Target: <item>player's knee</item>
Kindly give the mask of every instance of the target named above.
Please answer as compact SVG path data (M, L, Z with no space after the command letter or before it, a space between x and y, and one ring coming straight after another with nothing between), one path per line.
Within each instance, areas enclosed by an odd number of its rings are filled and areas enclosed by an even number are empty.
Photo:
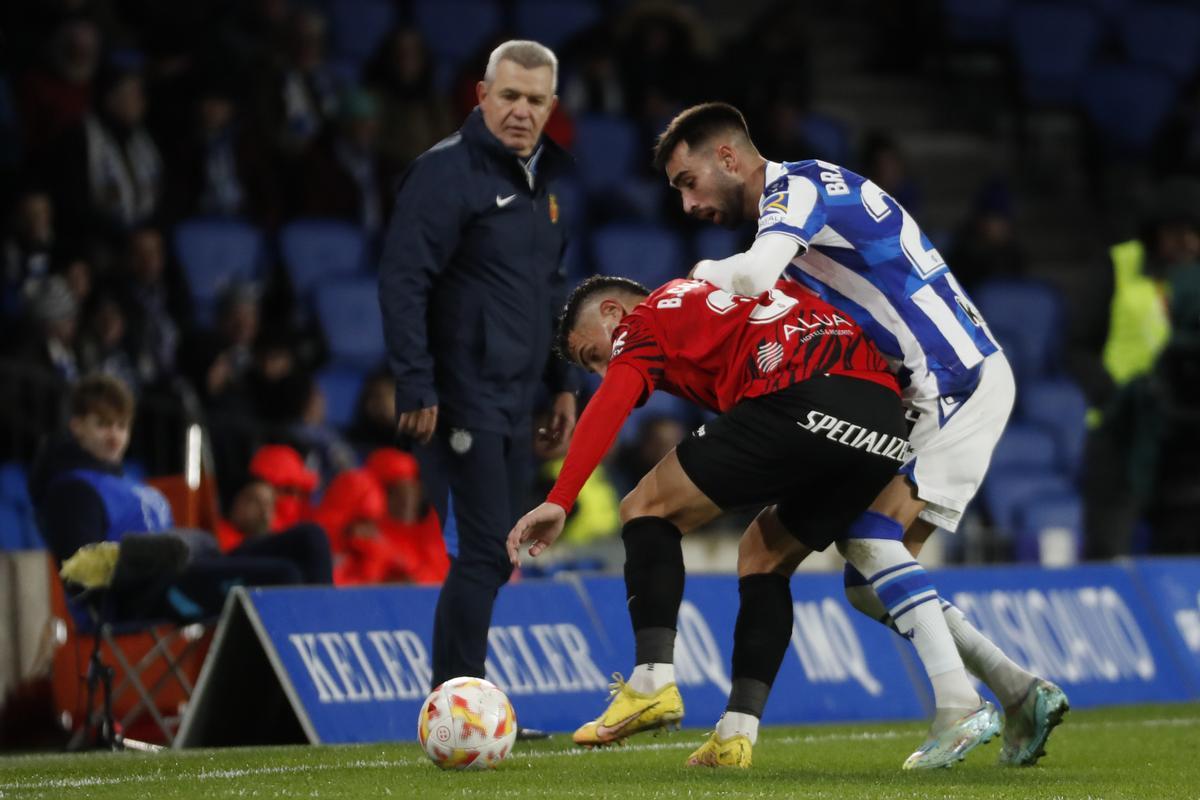
M619 516L622 524L641 516L653 516L649 509L644 497L645 493L641 491L639 486L632 490L622 498L619 507Z
M787 568L787 559L785 554L772 552L762 547L759 542L748 540L745 536L739 544L737 567L738 578L746 577L750 575L776 573L790 576L791 570Z

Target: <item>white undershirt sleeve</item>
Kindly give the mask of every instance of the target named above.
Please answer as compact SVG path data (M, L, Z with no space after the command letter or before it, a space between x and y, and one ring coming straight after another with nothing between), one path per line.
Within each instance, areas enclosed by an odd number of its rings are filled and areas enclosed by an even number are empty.
M800 250L800 244L796 239L786 235L766 233L758 237L748 251L720 260L702 260L693 271L694 278L705 280L726 291L739 295L756 296L772 288L787 266Z

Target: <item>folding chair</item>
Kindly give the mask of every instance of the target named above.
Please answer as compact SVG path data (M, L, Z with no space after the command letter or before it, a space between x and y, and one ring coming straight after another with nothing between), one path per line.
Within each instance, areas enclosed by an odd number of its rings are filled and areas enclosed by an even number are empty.
M68 748L73 750L93 746L116 750L127 747L142 749L155 746L126 736L129 731L144 727L151 737L171 746L182 719L182 706L189 700L210 639L211 620L184 625L162 618L115 620L114 593L108 588L86 590L73 596L61 595L68 627L67 642L91 639L91 650L86 673L86 701L83 722L69 741ZM174 573L167 572L163 579L168 582ZM74 681L80 677L76 669Z

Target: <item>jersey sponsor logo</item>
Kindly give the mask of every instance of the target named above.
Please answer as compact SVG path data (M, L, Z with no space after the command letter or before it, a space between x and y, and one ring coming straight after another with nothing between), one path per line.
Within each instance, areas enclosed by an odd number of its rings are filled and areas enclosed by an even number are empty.
M784 348L782 343L776 342L764 342L758 347L756 362L760 372L767 373L773 371L779 366L782 361L784 353Z
M907 461L911 455L911 447L906 438L871 430L819 411L809 411L805 421L796 421L800 427L815 434L823 433L828 440L903 463Z

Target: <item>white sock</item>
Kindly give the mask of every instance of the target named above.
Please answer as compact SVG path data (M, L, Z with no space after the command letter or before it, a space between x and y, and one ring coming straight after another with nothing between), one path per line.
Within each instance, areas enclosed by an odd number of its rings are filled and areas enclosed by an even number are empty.
M667 685L675 681L674 665L669 663L650 663L636 665L628 682L629 687L640 694L654 694Z
M1004 707L1009 707L1022 700L1035 676L1022 668L1006 656L1003 651L970 623L962 611L944 599L941 604L946 622L958 650L967 669L982 680L996 696Z
M726 711L719 720L716 727L716 733L719 739L725 740L737 735L743 735L748 737L752 745L756 744L759 725L759 718L747 713Z
M841 544L842 552L853 567L868 579L881 603L891 616L898 631L912 641L933 687L935 704L938 709L972 709L978 706L979 698L968 677L941 609L937 593L924 570L899 541L888 539L848 539Z

